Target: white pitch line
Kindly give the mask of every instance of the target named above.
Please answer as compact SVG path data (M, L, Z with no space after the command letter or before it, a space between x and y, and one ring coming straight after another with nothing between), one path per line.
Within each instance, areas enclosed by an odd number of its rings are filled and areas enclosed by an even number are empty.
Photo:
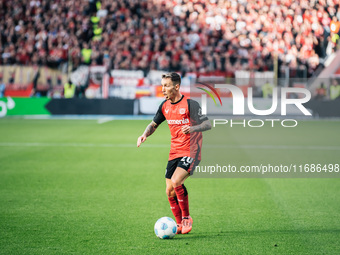
M211 148L226 148L235 149L239 148L240 149L269 149L288 150L340 150L340 146L316 146L318 145L312 146L300 146L280 145L203 145L204 147Z
M9 142L5 143L0 143L0 147L89 147L93 148L97 147L108 148L137 148L136 144L132 144L128 143L124 144L105 144L97 143L99 144L91 143L32 143ZM325 150L336 151L340 150L340 146L303 146L269 145L212 145L208 144L203 146L203 148L208 148L242 149L267 149L273 150L271 149L280 150L321 150L319 151ZM146 147L147 148L169 148L171 144L142 144L140 148Z
M127 148L138 147L134 144L102 144L82 143L22 143L11 142L7 143L0 143L0 147L107 147L116 148L114 147L123 148L123 147ZM146 147L158 147L156 148L163 147L169 147L169 145L161 144L146 144L141 146Z
M100 118L102 119L98 119L97 123L100 124L101 124L114 120L113 118Z

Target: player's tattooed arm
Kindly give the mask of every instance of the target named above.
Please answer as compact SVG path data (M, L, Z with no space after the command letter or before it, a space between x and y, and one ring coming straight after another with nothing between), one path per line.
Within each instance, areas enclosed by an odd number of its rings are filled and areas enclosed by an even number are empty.
M192 132L201 132L209 130L212 128L211 124L209 120L204 120L206 121L203 121L200 125L192 126Z
M201 124L193 126L183 126L182 128L182 132L186 134L196 132L201 132L206 131L211 129L211 124L209 120L206 120L201 123Z
M146 128L143 134L144 135L147 137L153 134L157 128L158 126L153 120Z
M147 137L153 134L156 129L158 126L153 120L146 128L142 136L138 137L137 142L137 146L138 148L141 144L141 143L145 142Z

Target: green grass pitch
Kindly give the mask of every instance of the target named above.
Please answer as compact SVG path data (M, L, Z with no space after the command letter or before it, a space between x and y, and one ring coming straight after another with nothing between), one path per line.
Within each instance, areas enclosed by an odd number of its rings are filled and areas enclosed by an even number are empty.
M172 216L165 193L164 173L169 150L170 136L166 123L162 125L140 148L136 149L136 139L144 130L149 121L115 120L100 124L95 120L33 120L6 118L0 120L0 254L340 254L340 179L290 178L189 178L186 182L190 198L190 208L194 223L192 232L187 235L177 235L173 240L160 240L154 235L153 226L157 219L164 216ZM229 162L249 164L270 158L271 162L286 164L299 161L340 163L339 121L300 121L298 127L290 129L265 127L256 129L239 127L226 129L225 134L232 145L225 150ZM273 145L267 148L241 147L245 145ZM292 147L274 148L281 145L288 145ZM303 150L304 145L315 149Z

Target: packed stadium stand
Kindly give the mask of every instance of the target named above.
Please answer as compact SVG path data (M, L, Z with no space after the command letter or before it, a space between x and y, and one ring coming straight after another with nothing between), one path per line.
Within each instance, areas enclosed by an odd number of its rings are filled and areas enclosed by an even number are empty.
M324 68L325 60L336 52L339 40L340 16L340 6L338 0L280 0L233 1L229 0L181 0L167 1L147 0L139 1L133 0L103 1L85 0L78 1L68 0L16 0L10 1L0 0L0 55L1 75L6 84L27 84L26 80L36 81L34 88L40 87L41 91L64 84L71 72L83 65L92 66L104 66L109 70L141 70L146 78L151 70L172 71L180 72L183 76L187 73L218 73L228 77L235 77L235 73L240 70L261 72L274 71L277 78L285 77L285 69L290 77L308 78Z

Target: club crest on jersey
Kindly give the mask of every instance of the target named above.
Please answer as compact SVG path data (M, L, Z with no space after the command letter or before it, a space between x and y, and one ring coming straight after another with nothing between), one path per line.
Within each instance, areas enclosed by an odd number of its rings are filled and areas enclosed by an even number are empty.
M186 109L184 108L180 108L179 111L180 114L185 114Z
M165 113L168 114L169 110L170 109L165 109Z

